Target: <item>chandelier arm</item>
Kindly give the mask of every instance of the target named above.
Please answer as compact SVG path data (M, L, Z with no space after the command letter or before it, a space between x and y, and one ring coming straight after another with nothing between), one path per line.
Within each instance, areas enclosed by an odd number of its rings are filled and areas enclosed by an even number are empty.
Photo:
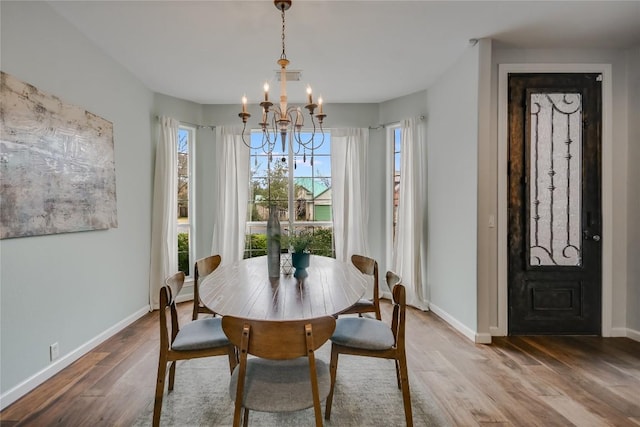
M250 149L252 149L252 148L251 144L246 142L245 137L246 126L246 122L245 120L243 127L242 133L241 134L242 140L245 145L246 146Z

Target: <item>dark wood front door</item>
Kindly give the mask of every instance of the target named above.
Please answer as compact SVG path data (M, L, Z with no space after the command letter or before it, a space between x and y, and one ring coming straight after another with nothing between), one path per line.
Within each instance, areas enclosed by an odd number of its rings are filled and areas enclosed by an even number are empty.
M510 74L509 79L509 110L508 256L509 270L508 274L509 334L601 334L601 81L600 74Z

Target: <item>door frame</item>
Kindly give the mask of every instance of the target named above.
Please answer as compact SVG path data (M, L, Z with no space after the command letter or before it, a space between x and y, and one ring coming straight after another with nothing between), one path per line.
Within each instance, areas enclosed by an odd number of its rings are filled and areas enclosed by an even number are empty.
M507 242L508 232L508 178L507 174L508 154L508 75L515 73L599 73L603 75L602 88L602 200L602 286L601 329L603 338L612 336L612 323L613 301L612 295L613 281L613 254L612 250L613 212L613 198L612 105L612 64L547 64L526 63L522 64L498 64L498 148L497 159L498 195L497 199L498 217L498 269L497 274L498 296L497 300L498 316L497 326L490 328L491 336L506 336L508 332L508 246Z

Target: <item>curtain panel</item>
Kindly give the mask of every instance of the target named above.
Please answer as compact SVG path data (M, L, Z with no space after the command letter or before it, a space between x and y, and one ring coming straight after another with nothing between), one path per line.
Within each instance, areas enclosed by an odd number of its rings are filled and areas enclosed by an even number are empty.
M367 232L368 218L368 193L367 166L369 130L364 128L354 128L352 129L337 129L331 131L331 173L332 179L334 238L336 255L336 259L349 263L351 255L355 254L368 255L368 246Z
M426 212L426 169L424 131L421 119L416 117L401 121L402 136L400 149L401 153L399 200L396 236L394 242L392 268L401 278L406 288L407 304L423 310L428 309L428 303L422 279L423 253L425 239L423 223Z
M212 242L212 254L219 254L222 259L221 263L226 264L241 260L244 254L245 237L249 182L250 175L249 166L250 149L242 142L242 128L222 126L217 138L215 167L217 172L217 176L214 193L217 203L214 214L214 222Z
M178 271L177 242L177 184L178 180L177 173L177 143L179 123L176 119L163 116L160 120L160 131L156 150L153 203L151 247L149 296L150 308L154 310L159 308L159 290L163 286L165 278Z

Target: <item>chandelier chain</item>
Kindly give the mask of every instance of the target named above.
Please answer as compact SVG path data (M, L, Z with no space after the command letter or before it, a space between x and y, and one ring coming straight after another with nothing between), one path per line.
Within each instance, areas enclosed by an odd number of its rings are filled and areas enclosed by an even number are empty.
M285 12L284 7L281 12L282 20L282 33L281 37L282 43L282 50L281 59L286 59L285 46Z

